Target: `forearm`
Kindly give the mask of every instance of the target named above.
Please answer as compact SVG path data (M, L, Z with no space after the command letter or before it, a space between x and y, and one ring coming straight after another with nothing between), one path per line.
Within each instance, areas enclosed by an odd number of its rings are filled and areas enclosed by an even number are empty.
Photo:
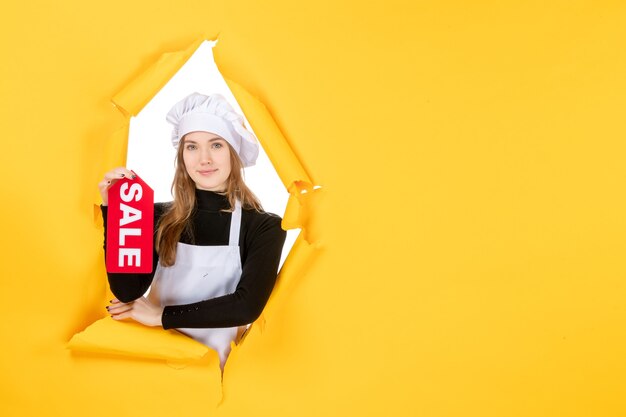
M148 274L125 274L111 273L107 272L108 281L112 293L121 301L125 303L135 300L143 296L151 285L154 273ZM154 272L156 265L152 267Z
M158 263L158 256L155 250L153 253L153 261L152 272L143 274L125 273L111 273L107 271L108 282L112 292L120 301L126 303L142 297L150 286ZM107 214L107 206L102 205L101 208L103 218L104 230L104 239L103 248L106 256Z
M258 233L243 268L241 278L234 293L210 299L183 305L165 306L162 319L164 328L202 328L242 326L251 323L257 319L263 310L276 283L278 267L286 234L280 227L280 220L273 219L271 225L267 225L267 229Z
M162 317L162 324L164 329L175 328L217 328L242 326L254 322L259 316L263 309L265 303L256 301L250 302L242 298L241 294L235 293L212 299L190 304L183 305L165 306Z

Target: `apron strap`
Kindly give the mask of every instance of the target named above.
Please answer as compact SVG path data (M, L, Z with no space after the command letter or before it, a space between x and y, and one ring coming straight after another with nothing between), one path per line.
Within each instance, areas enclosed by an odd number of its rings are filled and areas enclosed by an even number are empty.
M236 200L235 208L231 215L231 219L229 241L229 246L239 246L239 239L241 220L241 204L239 200Z

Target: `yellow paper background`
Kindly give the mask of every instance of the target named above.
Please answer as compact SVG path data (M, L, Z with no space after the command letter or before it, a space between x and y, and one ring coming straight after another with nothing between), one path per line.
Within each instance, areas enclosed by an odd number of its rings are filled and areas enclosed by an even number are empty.
M14 3L3 7L0 29L3 56L0 74L2 232L0 406L2 416L45 415L264 415L587 416L613 416L626 414L624 266L624 140L626 7L618 1L574 2L376 2L197 1L175 4L159 0L97 4L71 1ZM222 394L212 366L203 362L179 370L158 361L75 356L64 348L70 337L105 315L106 294L101 231L94 225L92 203L108 141L125 128L126 117L110 103L113 97L150 68L164 53L182 51L199 39L219 36L216 59L223 73L265 104L313 183L324 188L308 197L307 229L322 246L300 275L281 285L266 313L266 326L255 328L228 361Z

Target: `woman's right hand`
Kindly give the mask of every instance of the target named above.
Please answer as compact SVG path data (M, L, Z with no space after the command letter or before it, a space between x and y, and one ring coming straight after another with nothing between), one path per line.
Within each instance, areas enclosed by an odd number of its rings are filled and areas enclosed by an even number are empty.
M99 190L102 198L103 206L108 206L108 190L114 183L123 178L129 178L134 179L135 175L131 171L124 167L118 167L104 174L104 178L98 185Z

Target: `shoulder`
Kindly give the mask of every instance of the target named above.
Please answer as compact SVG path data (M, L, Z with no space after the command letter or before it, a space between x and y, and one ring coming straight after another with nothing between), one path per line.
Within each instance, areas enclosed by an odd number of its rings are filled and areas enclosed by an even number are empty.
M253 209L242 209L243 216L255 221L263 222L280 223L283 219L277 214L273 213L264 211L260 212Z
M162 215L166 213L170 206L171 206L172 202L157 202L155 203L154 204L154 215L155 219L159 219Z
M280 234L286 232L281 228L282 219L279 215L269 212L261 212L251 209L242 209L242 219L247 225L248 230L254 233L268 232Z

